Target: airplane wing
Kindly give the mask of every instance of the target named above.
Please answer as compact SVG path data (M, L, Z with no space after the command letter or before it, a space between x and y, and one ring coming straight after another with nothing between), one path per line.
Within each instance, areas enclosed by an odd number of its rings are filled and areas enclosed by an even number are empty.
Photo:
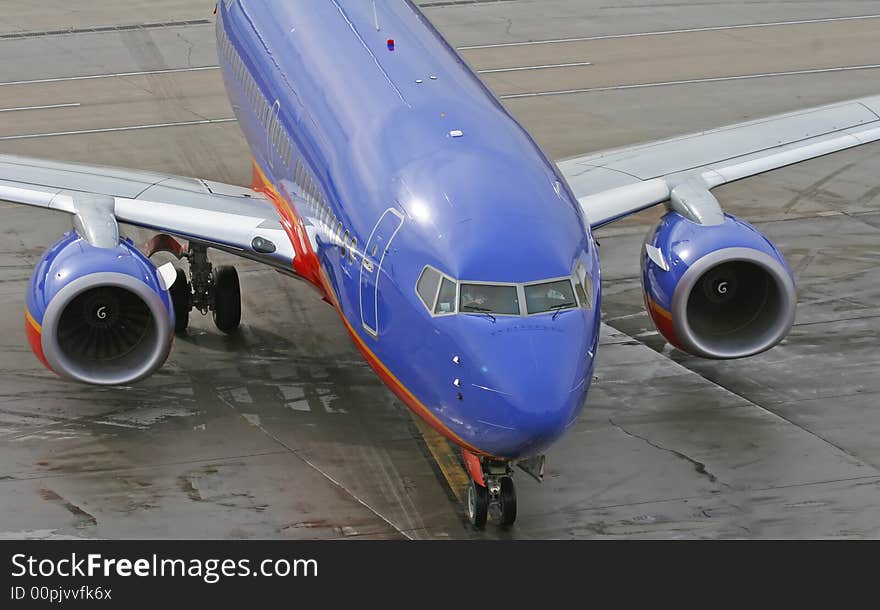
M558 167L575 194L592 228L597 228L668 200L673 209L698 222L712 224L718 221L721 211L710 191L714 187L821 156L880 140L880 95L777 116L656 142L596 153L560 161Z
M100 216L94 216L95 205L105 206L117 221L169 234L291 271L295 253L274 206L265 196L250 189L219 183L151 172L57 162L0 154L0 200L65 212L74 216L74 222L100 231Z

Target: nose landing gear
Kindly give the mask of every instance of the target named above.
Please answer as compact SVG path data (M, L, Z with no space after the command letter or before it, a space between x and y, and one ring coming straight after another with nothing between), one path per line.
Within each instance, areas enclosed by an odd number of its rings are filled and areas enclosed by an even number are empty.
M463 456L471 481L468 489L466 506L468 519L475 528L481 529L485 527L490 512L502 527L509 527L514 524L517 514L516 492L512 477L512 470L509 462L477 457L464 449Z

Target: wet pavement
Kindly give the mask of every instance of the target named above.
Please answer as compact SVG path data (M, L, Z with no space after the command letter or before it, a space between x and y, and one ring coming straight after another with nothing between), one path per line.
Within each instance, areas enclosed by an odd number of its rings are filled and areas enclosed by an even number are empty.
M196 313L188 336L176 338L173 356L155 376L129 389L90 388L62 382L40 366L27 347L22 323L25 285L39 254L70 226L67 218L0 203L0 538L315 538L880 537L880 238L880 148L871 145L716 190L724 208L753 222L782 248L798 278L800 302L794 329L784 344L758 357L734 362L704 361L669 350L644 314L638 271L639 249L658 211L650 211L600 231L605 324L590 401L577 425L549 453L545 483L518 476L519 520L513 530L472 531L459 501L463 474L451 447L423 430L362 361L336 314L309 287L252 263L217 255L217 261L237 264L242 278L244 325L238 336L223 337ZM426 6L426 14L459 47L533 41L539 44L461 50L480 70L564 63L593 65L485 74L486 81L502 96L575 89L583 92L504 100L554 158L702 129L783 111L879 92L880 69L870 68L870 43L880 32L880 2L677 2L635 6L619 1L545 0ZM201 1L42 3L12 0L0 20L0 109L70 103L64 108L0 112L0 152L157 170L241 184L249 182L249 152L231 116L216 66L210 3Z

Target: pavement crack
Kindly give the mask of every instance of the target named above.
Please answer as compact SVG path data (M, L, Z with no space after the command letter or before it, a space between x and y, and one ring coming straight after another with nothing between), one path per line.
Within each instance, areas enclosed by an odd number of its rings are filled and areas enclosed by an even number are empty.
M186 61L187 67L193 67L192 62L192 56L194 49L194 43L182 34L178 32L177 37L186 44L188 48L187 53L187 59Z
M58 503L79 520L79 526L97 526L97 520L94 516L72 502L64 498L51 489L45 488L40 489L40 496L45 500Z
M679 451L662 446L654 442L647 438L630 431L614 421L612 418L608 418L608 422L613 426L628 436L635 438L644 442L650 446L662 451L670 453L675 456L692 464L697 473L706 477L712 482L727 486L725 483L718 481L718 478L711 472L707 468L705 464Z
M187 494L190 499L194 501L202 501L203 499L199 491L195 486L192 480L189 476L184 475L179 477L178 478L178 482L182 491Z

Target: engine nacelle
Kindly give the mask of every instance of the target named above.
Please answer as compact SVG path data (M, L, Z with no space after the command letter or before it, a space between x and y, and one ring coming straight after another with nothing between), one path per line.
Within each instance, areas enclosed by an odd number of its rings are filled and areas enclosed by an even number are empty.
M95 248L72 230L46 251L35 268L27 293L26 332L33 351L46 366L61 376L78 381L102 385L119 385L132 383L150 375L163 364L169 354L173 338L174 318L172 302L166 285L158 269L128 240L122 239L116 248Z
M783 256L765 236L748 223L726 214L723 223L716 225L698 225L673 211L666 214L648 236L642 261L642 277L646 307L658 330L672 345L691 354L707 358L724 359L747 357L770 349L784 339L793 325L796 306L796 288L791 272Z

